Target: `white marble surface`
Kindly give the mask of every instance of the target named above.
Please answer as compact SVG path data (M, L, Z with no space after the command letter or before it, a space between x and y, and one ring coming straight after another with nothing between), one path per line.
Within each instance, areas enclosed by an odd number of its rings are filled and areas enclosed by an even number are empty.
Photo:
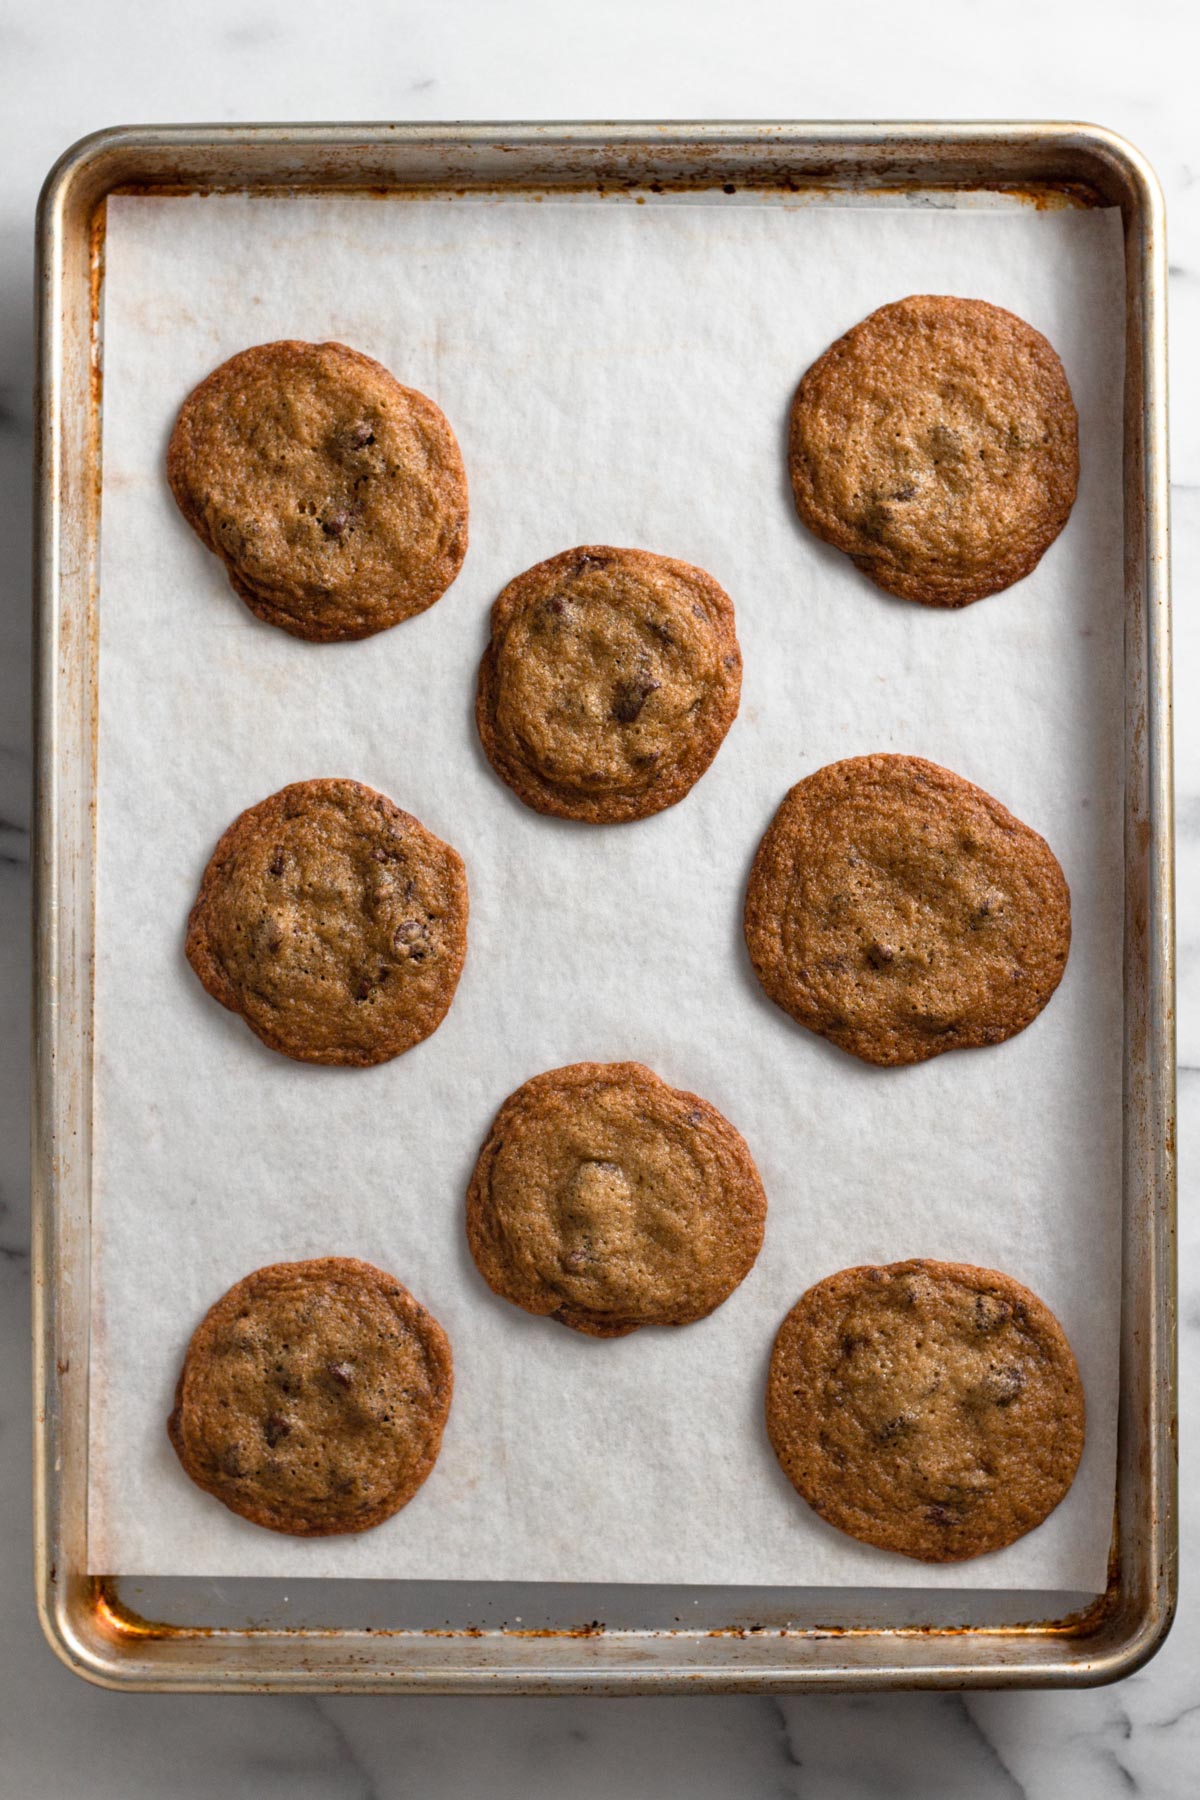
M1200 202L1195 90L1200 12L1190 0L1099 1L1086 15L1069 0L910 0L904 7L867 0L853 13L800 0L605 0L585 10L559 0L432 0L333 7L306 0L218 0L183 10L155 0L0 0L0 1122L0 1734L0 1789L26 1800L207 1800L395 1800L411 1794L512 1797L797 1796L819 1800L935 1800L1192 1795L1200 1749L1200 1612L1188 1580L1200 1542L1200 1403L1200 1226L1195 1217L1200 1078L1200 718L1188 703L1200 674L1200 618L1190 601L1200 573ZM1149 1668L1117 1687L1084 1694L989 1694L785 1700L509 1701L160 1698L110 1695L87 1687L56 1664L36 1627L30 1588L27 1162L28 677L32 212L40 178L64 145L99 125L150 120L948 116L1091 118L1125 133L1151 157L1165 186L1170 217L1179 806L1183 1604L1172 1638Z

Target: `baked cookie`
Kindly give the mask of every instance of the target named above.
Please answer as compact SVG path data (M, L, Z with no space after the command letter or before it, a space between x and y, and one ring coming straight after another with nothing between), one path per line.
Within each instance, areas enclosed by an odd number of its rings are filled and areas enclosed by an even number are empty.
M892 594L933 606L960 607L1007 587L1029 574L1065 525L1075 497L1078 475L1078 418L1061 361L1045 338L1016 315L982 301L924 294L882 307L833 344L803 376L792 404L789 460L796 505L802 521L819 537L846 553L872 581Z
M527 805L540 812L597 824L641 819L679 802L708 768L738 711L742 667L731 600L709 574L688 564L640 550L583 545L539 564L509 582L492 607L490 641L479 670L475 718L484 749L499 775Z
M398 1281L362 1260L335 1257L265 1266L237 1283L211 1308L190 1339L167 1430L187 1476L230 1509L259 1525L298 1536L313 1537L368 1530L410 1501L435 1464L451 1401L453 1382L450 1346L441 1327Z
M465 956L468 903L465 870L458 854L385 796L353 780L325 779L294 783L242 813L223 834L206 869L187 927L186 955L203 985L222 1005L240 1014L264 1044L300 1061L362 1067L389 1060L432 1034L451 1004Z
M685 1325L705 1316L726 1300L751 1269L762 1244L766 1199L751 1154L738 1132L715 1108L691 1093L675 1090L642 1065L582 1063L544 1073L527 1082L505 1101L479 1154L467 1195L467 1238L475 1262L492 1291L532 1314L551 1316L587 1336L618 1337L645 1325Z
M1061 1327L1046 1306L1022 1284L996 1271L919 1259L895 1264L844 1269L807 1290L782 1322L771 1357L766 1404L768 1435L785 1473L802 1497L828 1523L864 1542L929 1562L958 1561L1002 1548L1042 1522L1070 1489L1084 1445L1085 1405L1077 1364Z
M446 418L427 396L399 384L379 363L341 344L285 340L250 348L221 365L185 400L169 442L168 478L179 508L203 542L223 560L234 589L258 617L306 640L324 642L363 638L424 610L439 598L459 572L467 547L467 484L458 446Z
M948 1050L999 1043L1024 1029L1045 1006L1061 980L1070 944L1070 894L1061 868L1046 842L987 793L951 772L914 756L870 755L829 764L788 791L762 841L750 873L743 923L751 960L766 993L798 1022L867 1062L882 1065L917 1063Z

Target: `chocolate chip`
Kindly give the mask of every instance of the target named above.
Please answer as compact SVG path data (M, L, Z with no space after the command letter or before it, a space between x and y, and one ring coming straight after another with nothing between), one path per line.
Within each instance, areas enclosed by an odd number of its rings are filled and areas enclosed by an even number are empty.
M359 981L354 991L354 998L357 1003L365 1002L369 997L372 991L373 984L368 978L364 978Z
M643 621L646 628L662 643L667 646L674 645L674 639L668 627L664 624L656 620L648 618Z
M650 695L659 689L662 684L647 677L640 677L633 680L618 683L610 710L610 716L620 723L628 724L636 721Z
M281 1415L272 1413L263 1422L263 1434L269 1447L274 1448L282 1438L290 1434L290 1425Z
M1012 1307L1007 1301L996 1295L987 1293L976 1294L974 1306L975 1328L982 1333L991 1332L1006 1322L1012 1316Z
M269 866L269 873L273 876L277 877L281 876L284 870L284 853L282 848L278 848Z
M223 1473L234 1479L245 1477L247 1469L241 1458L239 1445L235 1444L226 1448L221 1455L220 1464Z
M422 960L427 951L429 934L428 923L415 918L409 918L400 922L393 933L393 946L398 955L407 955L410 960Z
M880 542L891 520L891 513L882 496L872 495L859 523L859 529L862 535L871 541Z
M355 427L350 436L351 446L356 449L362 449L375 443L375 435L369 424L362 422Z
M584 554L577 558L573 566L573 573L579 573L589 567L603 568L609 566L612 559L608 557L591 554Z
M895 960L895 951L888 946L875 941L866 948L866 959L875 969L881 970Z
M946 1527L957 1524L959 1520L952 1508L939 1504L933 1504L923 1508L925 1518L931 1523Z
M331 1362L326 1365L327 1371L332 1379L342 1388L347 1389L351 1386L353 1379L353 1369L351 1365L345 1362Z
M894 492L890 497L893 501L902 502L907 502L915 496L917 490L914 484L909 483Z
M1008 1407L1019 1397L1025 1386L1025 1378L1023 1372L1013 1364L990 1368L981 1386L981 1393L985 1399L1000 1407Z
M340 509L321 521L321 529L326 537L332 539L340 539L350 524L350 513L344 509Z
M961 455L962 441L960 434L952 428L939 424L933 427L930 433L930 445L936 458L943 456L954 458Z
M566 602L561 596L551 596L543 602L543 612L555 616L560 616L564 613Z

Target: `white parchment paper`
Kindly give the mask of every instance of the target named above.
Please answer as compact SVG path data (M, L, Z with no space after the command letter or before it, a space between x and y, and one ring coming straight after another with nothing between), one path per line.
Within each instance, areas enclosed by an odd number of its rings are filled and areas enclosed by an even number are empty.
M720 196L699 203L224 198L111 200L104 305L104 430L90 1566L104 1572L1102 1589L1112 1520L1119 1301L1122 830L1121 241L1115 213L819 206ZM984 785L1050 840L1073 889L1074 940L1063 986L1041 1019L1011 1043L892 1072L868 1069L799 1028L760 995L740 940L743 882L760 835L787 786L831 759L879 749L921 753ZM1079 1356L1089 1407L1087 1448L1071 1495L1043 1527L1007 1550L965 1565L926 1569L835 1534L800 1503L774 1463L760 1415L775 1326L804 1287L846 1264L916 1255L996 1265L1031 1285L1060 1316ZM1046 332L1063 357L1081 414L1082 486L1069 526L1030 579L957 615L885 597L796 523L783 466L786 410L798 375L831 340L883 301L920 291L978 295L1012 308ZM255 621L176 512L163 475L166 437L188 389L230 353L281 336L348 341L438 400L459 436L471 485L471 550L456 586L427 614L360 645L309 647ZM464 1248L463 1193L477 1148L500 1101L529 1075L572 1060L634 1058L713 1101L747 1136L770 1198L765 1248L744 1286L705 1323L596 1343L491 1297ZM236 813L289 781L338 773L376 785L458 847L468 867L472 918L466 971L447 1022L423 1047L366 1073L304 1067L273 1054L203 992L182 956L186 916L211 847ZM394 1272L440 1317L454 1348L457 1391L440 1462L412 1504L360 1538L295 1542L238 1520L182 1476L163 1429L188 1334L225 1287L262 1263L329 1253L361 1255ZM746 668L741 713L712 769L684 803L645 823L593 829L536 817L496 780L474 740L471 697L491 599L516 571L580 541L642 546L704 565L733 595Z

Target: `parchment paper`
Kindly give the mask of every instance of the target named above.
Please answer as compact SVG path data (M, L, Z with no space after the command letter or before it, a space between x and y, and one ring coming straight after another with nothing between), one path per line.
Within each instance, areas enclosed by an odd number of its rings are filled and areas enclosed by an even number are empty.
M1102 1589L1112 1520L1119 1287L1122 828L1121 241L1115 213L806 205L720 196L705 202L126 198L109 202L104 323L103 511L90 1566L104 1572ZM1040 1020L1011 1043L892 1072L864 1067L793 1024L760 995L741 944L740 907L750 856L786 787L830 759L879 749L921 753L984 785L1050 840L1073 889L1074 940L1063 986ZM836 1535L801 1504L776 1467L761 1420L765 1367L778 1320L807 1285L844 1265L916 1254L994 1265L1030 1284L1061 1317L1081 1362L1089 1410L1087 1449L1072 1493L1047 1524L1004 1552L964 1565L927 1569ZM785 416L795 380L832 339L881 302L922 290L984 296L1033 321L1062 353L1081 415L1082 485L1067 531L1020 586L954 615L886 598L796 523L784 470ZM281 336L348 341L438 400L459 436L471 484L471 550L456 586L427 614L360 645L309 647L255 621L175 511L164 477L164 445L191 386L235 350ZM488 1293L463 1244L463 1190L498 1103L529 1075L572 1060L634 1058L713 1101L747 1136L770 1198L765 1248L744 1286L705 1323L599 1343L523 1314ZM182 956L185 919L206 859L228 821L285 782L337 773L375 784L457 846L468 864L472 915L466 972L446 1024L419 1049L367 1073L302 1067L271 1053L203 992ZM363 1256L396 1273L441 1319L453 1343L457 1390L440 1463L408 1509L364 1537L296 1542L238 1520L182 1476L163 1429L188 1334L225 1287L262 1263L329 1253ZM712 769L684 803L647 822L604 829L555 823L526 811L493 776L476 743L470 707L490 602L510 576L558 550L588 541L647 547L704 565L733 595L746 668L741 713Z

